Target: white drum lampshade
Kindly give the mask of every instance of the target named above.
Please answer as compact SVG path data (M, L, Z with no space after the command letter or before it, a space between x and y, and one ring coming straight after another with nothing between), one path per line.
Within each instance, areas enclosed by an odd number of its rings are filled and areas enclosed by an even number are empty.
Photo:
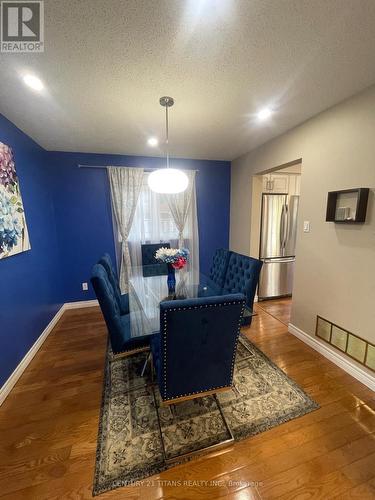
M183 171L172 168L165 168L163 169L159 169L151 173L148 178L148 184L151 190L158 193L171 194L176 193L180 193L186 190L188 186L188 177Z

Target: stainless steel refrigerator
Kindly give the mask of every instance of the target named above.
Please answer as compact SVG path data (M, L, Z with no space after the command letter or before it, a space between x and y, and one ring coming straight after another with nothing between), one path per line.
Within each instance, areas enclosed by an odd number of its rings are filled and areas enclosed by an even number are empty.
M258 291L258 295L259 299L271 298L291 295L292 291L295 260L295 252L297 221L298 216L299 196L296 195L263 193L262 198L261 223L260 246L260 258L263 262Z

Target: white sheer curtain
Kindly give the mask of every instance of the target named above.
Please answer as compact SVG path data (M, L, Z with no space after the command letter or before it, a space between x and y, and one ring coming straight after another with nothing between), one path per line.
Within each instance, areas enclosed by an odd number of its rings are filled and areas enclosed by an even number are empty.
M171 213L176 227L178 231L178 247L184 247L189 249L190 255L191 268L199 273L199 241L197 215L196 204L196 196L195 181L196 171L184 171L188 177L189 181L187 189L181 193L165 195Z
M189 183L187 188L184 192L175 194L166 194L165 196L167 201L174 221L179 233L179 247L183 247L184 241L183 234L189 211L191 202L192 192L195 186L195 171L186 172L189 180Z
M137 205L142 186L143 176L143 169L137 168L113 167L107 167L111 191L112 208L121 242L120 271L120 286L122 293L128 292L129 284L129 279L131 272L131 261L128 240L132 226Z
M141 244L148 243L170 243L171 247L186 247L190 252L190 260L188 268L193 272L195 281L199 273L199 241L195 181L195 171L185 171L189 178L188 194L181 193L181 198L176 198L180 195L173 195L174 198L170 200L166 195L155 193L148 186L148 174L144 172L142 186L130 233L128 237L132 266L138 268L142 267ZM171 206L176 214L176 219L172 212Z

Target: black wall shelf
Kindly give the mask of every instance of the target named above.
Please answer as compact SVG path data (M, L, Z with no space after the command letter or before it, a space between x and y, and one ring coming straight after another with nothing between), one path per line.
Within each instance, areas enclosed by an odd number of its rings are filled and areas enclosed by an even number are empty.
M369 192L369 188L357 188L353 189L350 189L328 192L326 219L327 222L344 223L364 223L366 218L367 205Z

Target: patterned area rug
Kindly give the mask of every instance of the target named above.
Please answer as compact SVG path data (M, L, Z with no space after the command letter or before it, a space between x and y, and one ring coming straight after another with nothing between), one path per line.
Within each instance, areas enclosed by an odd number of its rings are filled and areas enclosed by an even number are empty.
M164 460L163 447L160 431L163 435L165 457L169 459L216 444L231 437L222 417L222 411L236 441L259 433L316 409L318 405L293 381L242 335L237 350L234 377L235 390L218 393L217 397L211 396L164 407L160 406L161 399L157 386L152 383L149 371L142 378L140 375L147 353L142 353L110 363L107 355L103 398L99 430L93 494L97 495L155 474L174 466ZM160 428L158 422L156 405L160 416Z

